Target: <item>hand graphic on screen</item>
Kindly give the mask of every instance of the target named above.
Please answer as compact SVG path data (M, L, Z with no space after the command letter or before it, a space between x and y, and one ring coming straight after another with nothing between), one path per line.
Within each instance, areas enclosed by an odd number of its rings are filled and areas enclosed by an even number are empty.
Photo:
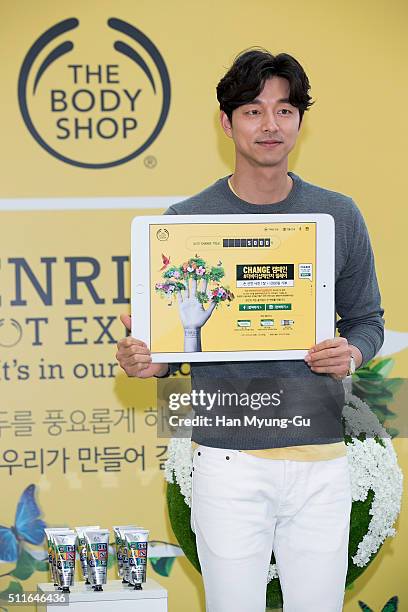
M204 309L203 303L198 299L198 289L197 287L198 281L193 278L186 282L186 289L181 291L177 291L177 297L180 317L184 330L184 352L196 352L202 350L201 343L201 327L208 321L216 306L216 302L212 300L207 309ZM206 294L209 299L211 297L207 293L207 279L201 279L199 293L202 295Z
M216 266L209 266L200 256L196 255L179 266L173 265L165 270L162 275L163 281L156 283L155 289L158 294L167 297L169 307L173 304L175 295L177 299L180 319L184 329L184 352L197 352L202 351L201 340L201 329L209 319L217 305L222 302L227 302L227 306L234 298L233 292L219 284L225 273L220 260Z
M201 351L201 329L207 322L217 305L223 302L227 302L227 307L234 298L234 294L219 283L225 274L222 261L218 261L216 266L209 265L197 254L178 266L174 265L166 268L162 275L163 280L155 285L156 292L163 297L167 297L169 307L173 304L175 295L177 299L180 319L184 329L184 353L190 353ZM170 262L170 256L165 258Z

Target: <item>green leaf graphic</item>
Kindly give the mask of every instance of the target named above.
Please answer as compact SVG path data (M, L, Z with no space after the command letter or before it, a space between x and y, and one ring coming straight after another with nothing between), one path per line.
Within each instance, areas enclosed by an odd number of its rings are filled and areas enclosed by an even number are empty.
M115 555L110 553L108 557L108 561L107 568L109 569L114 566L115 560Z
M359 604L361 609L365 612L373 612L373 610L363 602L362 601L358 601Z
M379 379L379 375L371 370L365 369L359 369L356 374L359 378L369 380L377 380Z
M36 565L37 561L23 548L20 556L18 559L16 568L9 574L21 580L25 580L29 578L33 574L36 569Z
M371 370L371 371L379 374L383 377L388 377L391 371L394 366L394 360L391 358L387 358L382 360L374 366Z
M40 561L36 560L35 569L36 571L40 571L45 572L49 570L49 564L48 560L44 560Z
M388 419L396 418L398 415L392 411L388 409L387 405L381 404L377 404L377 402L374 406L375 409L382 414L382 416L387 418Z
M397 596L393 596L386 604L383 609L382 612L396 612L398 609L398 598Z
M385 380L383 384L385 385L386 389L394 394L402 385L404 381L403 380L402 378L393 378Z
M0 592L0 599L6 599L9 593L10 594L18 594L23 592L23 588L21 584L20 583L12 580L6 590Z
M150 561L153 568L159 575L167 577L169 576L176 557L149 557Z

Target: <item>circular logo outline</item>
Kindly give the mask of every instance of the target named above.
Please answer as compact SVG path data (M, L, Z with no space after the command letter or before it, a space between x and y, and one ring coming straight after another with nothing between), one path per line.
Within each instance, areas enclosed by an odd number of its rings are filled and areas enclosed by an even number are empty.
M23 335L22 328L20 324L16 319L10 318L9 321L10 321L12 326L17 332L16 340L11 343L5 343L0 338L0 346L4 347L5 348L10 348L17 345L20 341ZM3 318L0 318L0 329L2 328L7 319Z
M160 228L156 233L156 238L160 241L167 241L169 237L169 233L167 229L163 228Z
M51 155L64 162L77 167L92 169L100 169L114 167L126 163L142 154L156 139L164 126L170 109L171 93L170 77L162 55L152 41L142 32L134 26L118 18L109 18L107 24L111 28L127 35L140 44L154 62L160 76L163 94L163 101L160 115L155 127L145 142L133 152L112 162L94 163L81 162L66 156L60 153L52 147L44 140L35 127L30 115L27 102L27 86L30 72L34 62L41 51L57 37L78 27L80 22L77 18L68 18L46 30L33 44L27 53L22 64L18 80L18 100L20 109L25 125L36 142ZM42 74L48 66L62 55L72 50L74 45L71 41L60 45L49 54L39 69L34 86L34 91ZM114 48L118 51L128 55L123 49L126 45L120 41L115 41Z

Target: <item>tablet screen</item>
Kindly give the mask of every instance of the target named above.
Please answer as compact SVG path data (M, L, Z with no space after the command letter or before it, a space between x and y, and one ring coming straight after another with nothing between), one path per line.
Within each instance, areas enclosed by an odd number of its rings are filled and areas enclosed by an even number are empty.
M149 233L150 263L150 335L152 352L170 353L183 351L185 329L201 328L202 351L221 352L291 350L306 350L316 342L316 222L269 223L233 224L189 224L179 223L150 225Z

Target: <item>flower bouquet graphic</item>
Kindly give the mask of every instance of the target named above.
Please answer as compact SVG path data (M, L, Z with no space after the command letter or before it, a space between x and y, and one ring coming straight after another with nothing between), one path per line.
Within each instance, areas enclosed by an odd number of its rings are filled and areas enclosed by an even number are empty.
M162 281L155 283L155 291L161 296L167 298L167 303L170 307L177 301L180 320L184 330L184 352L202 352L201 337L201 329L211 316L216 308L223 302L229 307L234 295L227 286L222 285L221 281L225 275L221 260L215 265L209 264L197 254L180 265L170 265L171 257L162 253L162 265L159 271L162 272Z

